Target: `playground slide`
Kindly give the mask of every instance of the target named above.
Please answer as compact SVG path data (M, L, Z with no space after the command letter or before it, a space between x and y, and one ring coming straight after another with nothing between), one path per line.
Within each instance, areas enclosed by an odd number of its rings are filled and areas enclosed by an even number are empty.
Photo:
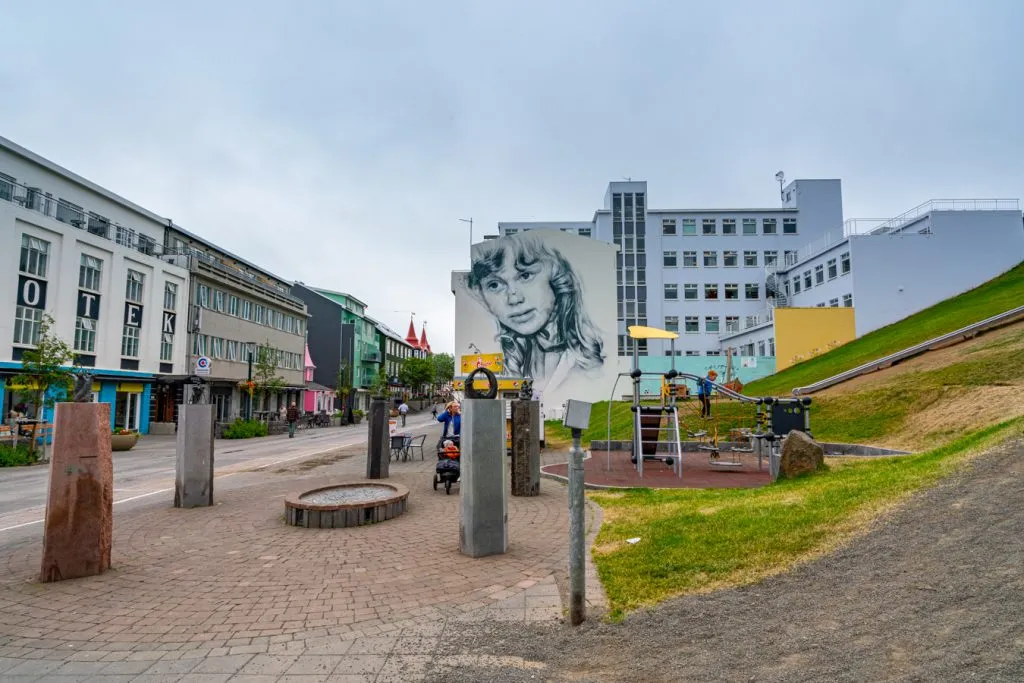
M760 399L754 397L746 396L716 382L711 382L714 388L720 395L743 402L750 403L757 403ZM698 382L706 378L693 374L680 372L675 377Z
M859 376L890 367L900 362L940 348L963 342L985 332L1012 324L1024 319L1024 305L913 346L807 386L794 388L791 393L798 396L811 394L839 384Z

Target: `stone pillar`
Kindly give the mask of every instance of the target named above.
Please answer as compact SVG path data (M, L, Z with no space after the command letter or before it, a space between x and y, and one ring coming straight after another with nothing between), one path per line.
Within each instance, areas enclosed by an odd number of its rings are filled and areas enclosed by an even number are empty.
M462 553L474 557L502 554L508 551L508 505L507 460L505 452L505 417L503 401L492 399L467 399L462 403L460 510L460 549Z
M541 428L539 402L527 400L512 400L511 404L512 418L512 451L511 474L511 492L513 496L539 496L540 478L540 450L539 445Z
M180 508L200 507L213 505L215 406L211 404L179 404L178 409L178 422L176 446L176 478L174 506Z
M386 400L375 398L371 400L367 416L368 426L368 449L366 475L366 479L381 479L389 477L390 449L389 426L388 422L389 418L388 404Z
M110 567L113 524L113 478L110 418L110 403L57 403L55 411L53 445L45 520L40 581L47 582L98 575Z

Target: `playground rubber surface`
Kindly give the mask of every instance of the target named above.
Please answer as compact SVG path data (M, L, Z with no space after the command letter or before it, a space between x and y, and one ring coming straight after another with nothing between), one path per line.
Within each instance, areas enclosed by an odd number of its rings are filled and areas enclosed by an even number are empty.
M644 464L643 477L639 474L631 461L629 451L611 451L611 470L608 469L609 460L607 451L594 451L584 462L584 479L586 485L613 487L676 488L754 488L766 485L770 482L767 459L763 461L763 468L758 471L757 458L753 454L722 451L718 460L722 462L739 462L741 467L725 467L712 465L707 451L684 452L682 477L678 476L670 466L661 461L647 460ZM568 463L546 465L542 469L545 473L567 478Z

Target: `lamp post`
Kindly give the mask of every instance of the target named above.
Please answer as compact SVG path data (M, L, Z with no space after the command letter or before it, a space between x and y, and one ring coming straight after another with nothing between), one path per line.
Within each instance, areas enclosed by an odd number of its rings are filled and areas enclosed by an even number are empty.
M248 364L247 383L248 398L247 403L247 415L246 419L251 422L252 418L252 412L253 393L251 387L252 379L254 348L254 344L250 343L246 343L247 353L247 360Z
M470 248L472 248L473 240L473 218L471 217L467 219L459 219L460 222L469 223L470 243Z

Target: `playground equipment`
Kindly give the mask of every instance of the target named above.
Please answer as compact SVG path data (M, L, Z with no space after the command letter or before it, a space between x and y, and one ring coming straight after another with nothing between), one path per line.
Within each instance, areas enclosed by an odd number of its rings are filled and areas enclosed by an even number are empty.
M696 440L696 450L709 452L709 465L716 469L738 469L743 467L741 453L756 453L759 471L766 457L771 465L780 437L795 429L810 434L810 398L747 397L732 388L693 374L680 372L675 369L675 342L679 334L651 327L629 326L628 333L633 342L633 367L629 373L620 373L615 382L609 402L607 420L607 470L611 472L611 410L619 380L629 376L633 384L631 411L633 415L632 461L642 478L645 461L661 461L670 466L678 477L683 477L682 459L683 445L680 435L684 429L690 443ZM666 339L670 342L671 369L667 372L644 372L639 367L639 340ZM752 406L754 410L748 426L730 428L727 433L728 450L734 457L728 460L721 458L723 440L720 433L721 402L723 398L742 405ZM713 389L710 415L681 418L680 403L690 406L689 412L699 413L699 405L689 400L692 395L686 383L693 382L698 385L705 380ZM644 376L661 378L660 405L645 405L641 403L640 382ZM695 421L694 429L689 426L690 418Z

